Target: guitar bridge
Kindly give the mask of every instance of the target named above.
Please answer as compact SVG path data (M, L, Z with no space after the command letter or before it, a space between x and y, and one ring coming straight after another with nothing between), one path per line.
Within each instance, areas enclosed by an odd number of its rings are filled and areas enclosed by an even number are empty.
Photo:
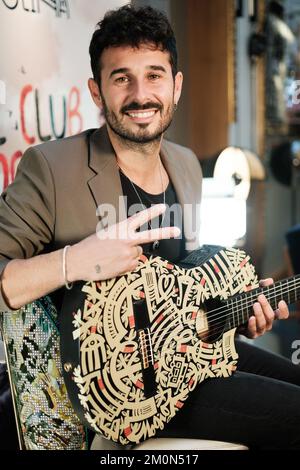
M138 333L138 337L139 347L143 368L143 369L147 369L149 366L154 364L153 350L152 347L151 334L149 328L145 328L147 329L139 330Z

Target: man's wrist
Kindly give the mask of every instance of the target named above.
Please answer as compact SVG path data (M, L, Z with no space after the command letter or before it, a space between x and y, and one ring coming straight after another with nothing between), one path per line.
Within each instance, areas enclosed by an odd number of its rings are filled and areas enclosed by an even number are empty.
M76 262L77 245L71 245L73 246L69 246L65 253L65 255L64 284L69 284L79 280L78 274L76 270L77 263Z

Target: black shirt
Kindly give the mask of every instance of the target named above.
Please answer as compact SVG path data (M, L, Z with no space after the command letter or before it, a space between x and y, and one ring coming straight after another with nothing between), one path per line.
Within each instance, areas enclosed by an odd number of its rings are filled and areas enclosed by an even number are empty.
M173 262L177 261L183 258L185 253L185 241L183 235L183 224L182 209L178 202L176 194L173 186L170 181L164 193L156 194L150 194L129 180L129 178L120 171L120 176L128 217L138 212L155 204L159 204L165 202L167 208L164 215L151 220L150 223L146 224L141 227L141 231L153 228L172 226L178 226L181 230L181 235L177 238L159 240L159 248L153 249L153 243L143 244L143 251L156 254Z
M130 216L137 212L156 204L163 203L164 199L167 206L162 226L178 226L181 230L181 235L177 238L160 240L158 248L153 251L153 243L145 244L142 245L144 253L152 253L160 256L172 262L179 261L185 257L185 240L183 234L183 220L181 207L178 202L174 188L170 182L165 192L165 198L163 193L156 195L148 193L133 183L120 171L121 182L124 196L128 196L125 200L127 203L127 215ZM64 293L63 287L49 295L59 311L60 311ZM161 226L162 215L159 217L150 221L151 226L146 224L140 228L146 230L151 228L157 228ZM138 197L137 192L143 204L142 207ZM137 193L133 190L133 185L135 186Z

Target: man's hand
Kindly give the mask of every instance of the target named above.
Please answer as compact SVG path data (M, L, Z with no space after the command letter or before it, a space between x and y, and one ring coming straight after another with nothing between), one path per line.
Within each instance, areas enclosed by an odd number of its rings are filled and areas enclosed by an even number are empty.
M289 315L288 307L285 301L280 301L277 308L274 312L266 298L263 294L258 296L257 302L253 305L253 309L254 315L249 318L248 324L246 328L239 331L239 332L249 338L253 339L263 335L266 331L271 331L274 319L287 319ZM270 278L265 280L260 281L260 287L266 287L271 285L275 282Z
M69 248L67 259L67 278L69 282L80 280L92 281L109 279L133 270L138 266L139 258L143 251L141 245L147 243L162 239L166 239L179 236L181 230L177 227L167 227L142 231L138 233L137 229L144 225L152 219L160 215L166 210L166 206L162 204L158 204L140 212L119 223L102 230L97 233L90 236Z

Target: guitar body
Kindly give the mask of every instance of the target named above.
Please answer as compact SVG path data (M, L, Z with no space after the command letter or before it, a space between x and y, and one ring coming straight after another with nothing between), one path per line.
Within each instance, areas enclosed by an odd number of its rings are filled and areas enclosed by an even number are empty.
M236 367L238 357L234 345L235 327L229 324L228 315L222 316L222 301L258 286L255 270L247 255L240 250L219 248L215 251L208 247L196 252L179 266L155 255L142 255L138 267L132 272L110 280L98 282L78 283L66 294L61 319L61 351L64 377L70 399L82 422L105 437L122 444L137 443L153 436L172 419L198 384L207 378L230 376Z

